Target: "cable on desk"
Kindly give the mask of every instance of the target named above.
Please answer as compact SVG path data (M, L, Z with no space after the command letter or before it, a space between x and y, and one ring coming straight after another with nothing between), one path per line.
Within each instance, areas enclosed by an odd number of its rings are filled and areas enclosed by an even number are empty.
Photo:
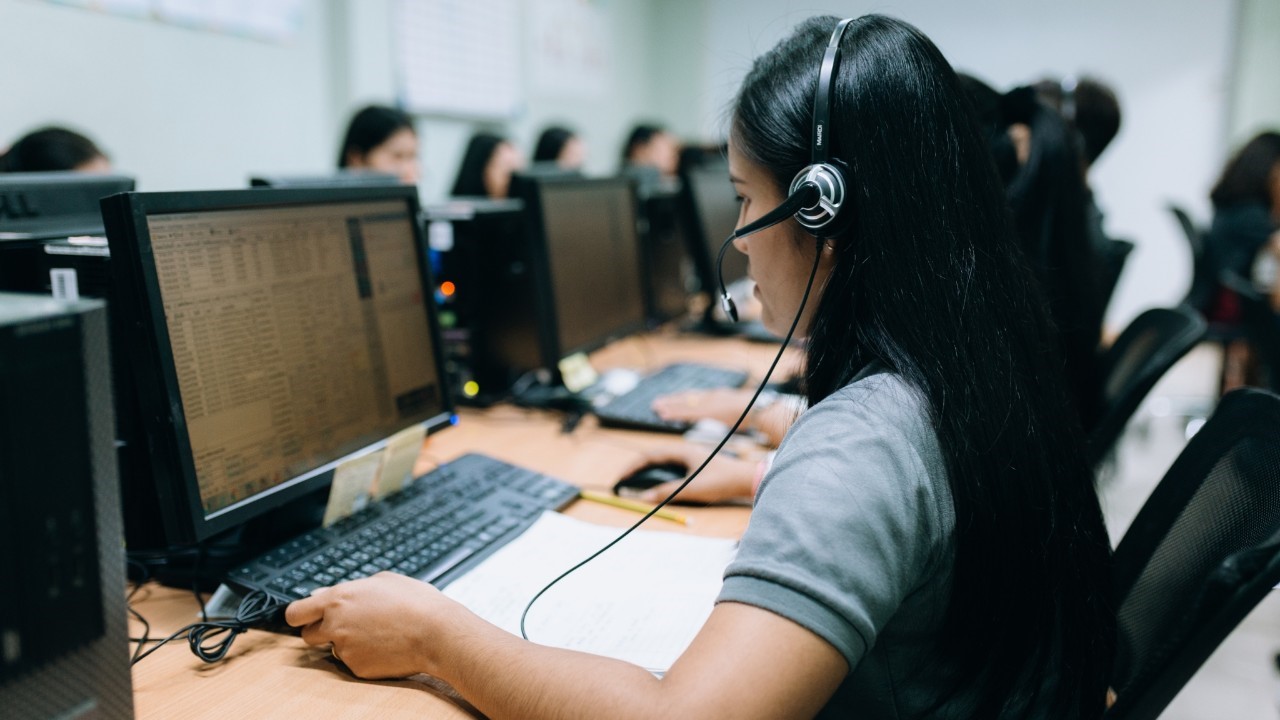
M157 645L131 660L131 665L136 664L169 642L185 634L192 652L204 662L213 663L224 659L236 637L250 629L278 620L288 603L279 601L260 591L253 591L244 598L233 619L205 621L189 624L160 641Z
M131 663L136 661L147 643L152 642L150 635L151 628L149 622L132 605L133 598L150 578L149 569L142 563L133 559L128 559L127 563L140 569L139 578L126 597L126 606L129 612L143 624L143 632L140 638L129 638L129 640L138 644L131 657Z

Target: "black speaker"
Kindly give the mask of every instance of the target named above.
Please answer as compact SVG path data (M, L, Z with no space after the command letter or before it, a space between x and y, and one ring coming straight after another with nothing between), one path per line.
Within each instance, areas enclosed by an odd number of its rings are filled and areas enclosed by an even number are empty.
M97 301L59 301L47 297L0 294L0 589L0 707L6 720L57 718L132 718L132 700L124 587L125 561L115 452L107 325L104 305Z

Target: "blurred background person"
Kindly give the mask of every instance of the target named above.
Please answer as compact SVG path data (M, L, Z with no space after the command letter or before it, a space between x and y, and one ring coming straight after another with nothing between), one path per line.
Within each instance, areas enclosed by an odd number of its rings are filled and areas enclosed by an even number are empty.
M490 132L479 132L472 136L468 144L451 192L454 197L487 197L493 199L500 199L508 197L512 175L525 167L517 147L505 137Z
M581 137L568 128L556 125L548 127L542 131L536 143L533 158L535 164L553 164L562 170L581 171L586 160L586 147Z
M411 117L401 110L389 106L371 105L360 110L352 118L348 126L339 152L338 167L343 170L366 171L396 175L403 183L416 185L420 177L419 156L419 139Z
M84 135L62 127L50 126L32 131L19 139L6 151L0 154L0 172L27 172L72 171L95 173L110 173L112 168L108 156L90 139Z

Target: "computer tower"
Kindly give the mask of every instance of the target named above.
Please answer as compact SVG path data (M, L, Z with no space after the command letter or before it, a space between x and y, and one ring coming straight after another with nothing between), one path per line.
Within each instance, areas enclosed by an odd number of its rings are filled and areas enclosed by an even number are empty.
M436 287L434 293L438 308L447 372L459 403L486 404L503 398L519 375L543 365L539 336L537 287L523 204L519 199L496 201L460 199L424 208Z
M132 697L127 638L124 542L116 465L105 305L96 301L66 302L43 297L0 293L0 589L0 713L8 720L56 718L132 718Z

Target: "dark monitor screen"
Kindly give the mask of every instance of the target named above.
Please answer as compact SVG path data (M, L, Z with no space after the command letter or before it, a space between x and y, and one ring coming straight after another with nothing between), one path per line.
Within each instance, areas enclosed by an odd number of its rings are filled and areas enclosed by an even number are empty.
M171 541L201 540L329 483L340 460L384 445L387 437L417 422L436 428L447 424L452 408L442 380L438 335L417 215L416 189L404 187L379 189L242 191L118 195L102 203L121 297L131 300L119 309L137 324L139 335L127 361L134 369L167 534Z
M546 248L559 359L577 352L595 349L611 339L642 328L645 322L645 308L641 280L635 192L631 183L623 178L571 179L557 178L534 181Z
M135 180L127 177L76 172L43 172L39 173L0 173L0 240L37 240L82 235L102 235L103 225L99 201L106 196L133 190Z
M715 263L722 244L732 233L736 227L739 215L740 206L729 178L727 164L722 161L711 161L685 170L683 179L688 192L696 221L696 231L700 235L705 252L700 263L704 291L716 293ZM747 257L731 247L725 254L723 266L723 277L726 285L747 277Z

